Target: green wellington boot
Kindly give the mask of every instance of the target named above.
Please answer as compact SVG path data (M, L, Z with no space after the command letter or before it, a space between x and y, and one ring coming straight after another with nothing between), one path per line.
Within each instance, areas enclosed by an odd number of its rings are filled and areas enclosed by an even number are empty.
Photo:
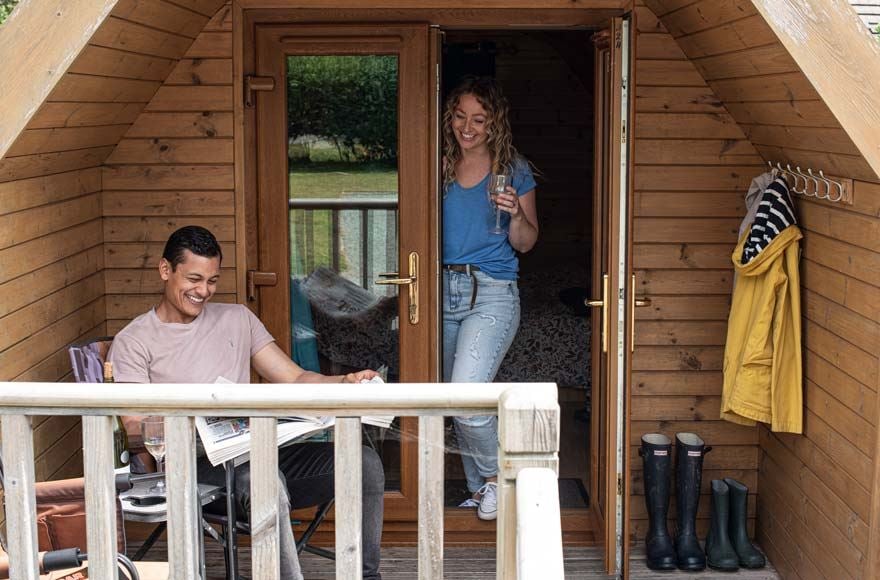
M705 545L708 567L724 571L734 571L738 569L739 559L728 534L730 510L730 492L727 484L721 480L712 480L711 485L712 496L711 501L711 517L710 526Z
M740 566L748 569L763 568L766 564L765 556L749 541L747 530L747 503L748 489L744 484L726 477L724 481L729 488L730 508L730 517L728 529L730 539L738 556Z

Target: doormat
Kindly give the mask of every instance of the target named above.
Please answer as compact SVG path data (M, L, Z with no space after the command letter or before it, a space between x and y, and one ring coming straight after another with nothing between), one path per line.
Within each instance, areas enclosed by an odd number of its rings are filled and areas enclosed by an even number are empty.
M589 505L589 495L581 480L576 478L563 478L558 480L560 503L561 508L587 508ZM470 496L465 480L453 479L447 479L445 483L445 507L456 507L467 498Z

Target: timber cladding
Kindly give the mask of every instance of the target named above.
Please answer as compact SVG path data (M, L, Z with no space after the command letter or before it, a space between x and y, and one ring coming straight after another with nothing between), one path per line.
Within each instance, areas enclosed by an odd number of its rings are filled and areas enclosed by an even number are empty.
M117 332L132 319L155 305L162 286L156 271L165 240L177 228L191 224L201 225L211 230L222 244L224 257L223 272L214 301L235 302L235 256L233 148L232 25L230 6L223 6L196 36L186 53L176 64L103 165L103 196L107 327L110 334Z
M150 158L137 148L138 142L119 141L126 133L143 131L142 113L169 77L171 84L196 84L205 76L205 85L231 83L231 64L226 78L209 61L201 69L190 60L178 62L197 40L202 54L214 54L225 42L200 34L203 29L223 28L223 18L210 20L224 0L161 1L120 0L0 161L0 349L0 376L1 380L44 381L72 380L67 345L78 340L114 332L118 327L107 326L108 315L126 306L118 297L136 283L146 288L154 281L142 282L136 272L155 252L150 235L141 233L139 248L123 247L152 224L148 217L160 203L135 194L145 211L139 212L136 227L119 215L117 191L125 190L138 171L127 166L101 167L113 152L120 164L137 157L139 166ZM73 450L69 441L81 441L80 421L72 417L37 418L35 428L36 480L76 477L82 473L82 452ZM231 136L231 119L207 120L200 118L189 127ZM205 204L232 205L205 191L200 198ZM186 142L175 149L210 158ZM106 171L111 171L120 187L108 192ZM195 169L166 169L192 179ZM195 201L189 199L177 205L184 214ZM211 170L215 184L227 169ZM164 162L175 157L159 144ZM161 98L174 100L174 87ZM173 192L163 202L173 206ZM174 131L187 131L181 122ZM123 265L135 272L115 269ZM108 224L107 215L119 220Z
M876 473L880 315L880 183L822 100L749 1L713 2L681 2L674 0L644 0L655 12L640 19L640 29L668 30L758 152L766 159L823 169L828 173L855 179L853 205L837 204L795 197L796 211L803 234L801 263L805 409L804 436L772 433L762 426L757 433L758 445L749 459L759 463L748 472L758 489L757 539L785 578L876 578L877 562L869 546L877 539ZM659 52L664 40L656 32L640 44L640 58L648 47ZM736 214L744 188L719 206ZM636 244L636 268L647 250ZM675 397L692 388L689 383L679 383ZM651 249L650 260L659 259L659 250ZM635 159L640 165L648 162L643 154ZM709 270L698 283L706 287ZM712 404L711 415L717 417L717 405ZM727 241L724 259L732 246ZM694 364L706 361L695 355ZM694 397L692 408L701 409ZM634 391L642 390L637 379Z
M644 538L647 524L641 460L636 453L643 433L661 432L674 439L675 433L695 432L714 448L705 458L698 523L699 534L705 533L709 515L709 488L711 479L734 477L754 490L758 487L758 430L719 420L723 355L733 275L730 257L744 211L743 195L753 177L762 172L762 159L691 61L650 9L638 5L636 12L637 43L635 73L633 259L637 294L651 297L651 306L636 309L635 343L631 398L631 528L637 540ZM750 530L754 527L755 495L749 501Z

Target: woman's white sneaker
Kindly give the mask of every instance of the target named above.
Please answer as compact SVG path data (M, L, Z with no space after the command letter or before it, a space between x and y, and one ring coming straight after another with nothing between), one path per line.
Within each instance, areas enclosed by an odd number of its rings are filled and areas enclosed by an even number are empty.
M479 491L481 497L477 511L478 517L482 520L495 520L497 517L497 484L494 482L487 482Z

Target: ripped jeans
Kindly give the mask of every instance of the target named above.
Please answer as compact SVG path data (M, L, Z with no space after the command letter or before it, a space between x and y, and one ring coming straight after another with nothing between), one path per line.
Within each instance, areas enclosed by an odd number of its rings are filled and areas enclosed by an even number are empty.
M477 294L473 310L470 306L474 281L468 273L444 270L443 287L443 382L492 382L515 336L520 320L520 308L519 293L516 281L495 279L481 271L472 272L477 280ZM484 485L485 478L496 476L498 472L497 416L469 416L453 418L461 452L469 492L475 493Z

